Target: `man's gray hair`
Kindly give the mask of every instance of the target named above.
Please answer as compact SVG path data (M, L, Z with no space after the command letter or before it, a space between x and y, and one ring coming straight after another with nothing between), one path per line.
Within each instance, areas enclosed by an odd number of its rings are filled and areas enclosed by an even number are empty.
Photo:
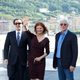
M68 24L69 26L68 20L64 19L62 20L60 20L60 24L63 23Z

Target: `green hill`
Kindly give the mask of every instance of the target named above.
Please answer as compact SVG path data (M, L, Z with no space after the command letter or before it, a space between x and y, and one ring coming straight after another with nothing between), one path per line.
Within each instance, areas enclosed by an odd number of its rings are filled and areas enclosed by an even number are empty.
M61 13L68 13L68 14L73 12L73 11L77 14L79 15L80 13L80 0L0 0L0 18L9 18L10 19L16 17L20 17L20 18L24 16L28 16L32 19L40 19L49 18L51 16L56 16ZM42 9L45 8L50 12L40 12L40 9Z

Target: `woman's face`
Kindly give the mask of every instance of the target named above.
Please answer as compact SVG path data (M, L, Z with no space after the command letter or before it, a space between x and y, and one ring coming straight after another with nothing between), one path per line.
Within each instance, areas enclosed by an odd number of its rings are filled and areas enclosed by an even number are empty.
M36 26L36 34L43 34L44 28L43 27L39 25L40 26Z

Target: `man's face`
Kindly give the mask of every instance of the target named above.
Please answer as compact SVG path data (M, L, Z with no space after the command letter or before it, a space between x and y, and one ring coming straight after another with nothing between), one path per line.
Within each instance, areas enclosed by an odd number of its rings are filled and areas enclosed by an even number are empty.
M17 31L20 31L21 29L22 21L20 20L16 20L14 24L16 28Z
M63 33L66 29L67 31L68 25L68 23L61 22L60 24L60 28Z

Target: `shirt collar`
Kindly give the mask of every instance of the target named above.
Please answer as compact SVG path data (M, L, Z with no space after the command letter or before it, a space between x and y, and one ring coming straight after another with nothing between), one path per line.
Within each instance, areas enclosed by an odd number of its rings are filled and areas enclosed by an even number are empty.
M67 29L66 31L64 31L65 36L66 35L68 31Z
M65 30L62 34L66 35L68 31L69 30Z
M20 31L17 31L16 29L16 33L20 32L20 35L22 33L21 29Z

